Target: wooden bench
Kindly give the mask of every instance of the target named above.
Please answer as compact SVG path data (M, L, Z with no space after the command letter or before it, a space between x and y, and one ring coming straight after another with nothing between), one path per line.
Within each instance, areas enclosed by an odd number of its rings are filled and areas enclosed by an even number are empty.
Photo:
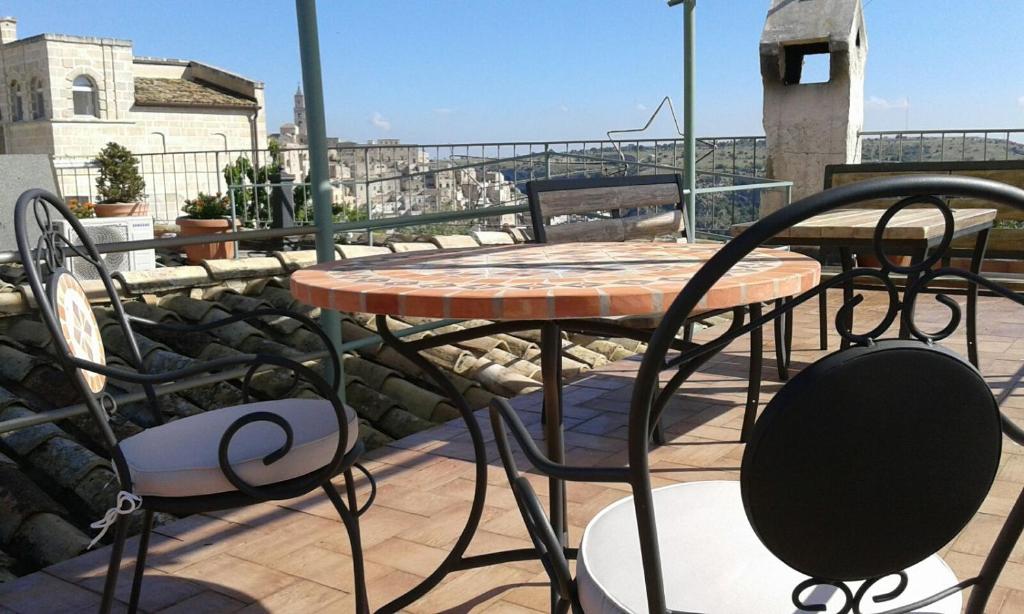
M998 181L1024 189L1024 159L1004 161L979 161L842 164L826 166L824 184L826 189L878 177L914 174L940 174L970 176ZM951 198L948 205L955 209L984 208L997 210L995 227L990 231L986 253L988 259L1005 259L1024 261L1024 212L1009 206L966 198ZM953 241L954 255L968 256L973 249L973 237ZM895 200L877 200L857 204L857 208L888 208Z
M600 241L615 242L664 236L685 237L683 206L683 187L681 174L661 174L636 176L541 180L527 182L527 190L534 239L538 242ZM565 223L552 223L559 220Z

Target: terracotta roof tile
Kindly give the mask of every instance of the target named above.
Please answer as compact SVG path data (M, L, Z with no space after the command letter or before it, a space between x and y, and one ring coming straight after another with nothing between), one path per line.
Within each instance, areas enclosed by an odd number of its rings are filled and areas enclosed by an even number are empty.
M136 77L134 81L135 93L135 104L142 106L172 106L256 108L257 104L254 99L220 88L208 83L177 78L164 78Z

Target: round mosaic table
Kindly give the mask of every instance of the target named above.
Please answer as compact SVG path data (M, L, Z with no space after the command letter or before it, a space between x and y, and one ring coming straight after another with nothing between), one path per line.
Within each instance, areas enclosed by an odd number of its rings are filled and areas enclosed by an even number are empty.
M570 243L562 244L536 244L395 254L316 265L292 274L291 291L298 300L321 307L353 312L426 317L499 320L520 320L606 317L657 314L665 309L694 274L718 249L718 245L663 243ZM720 309L791 296L817 283L821 268L815 260L796 253L768 249L756 251L727 274L702 301L701 309Z
M537 557L532 548L465 557L483 512L487 478L487 460L484 439L474 413L448 378L418 353L424 349L497 333L528 329L540 329L546 448L549 459L560 464L564 458L561 412L561 326L567 323L622 316L656 315L664 311L692 277L720 247L713 244L665 243L582 243L538 244L400 253L321 264L295 272L291 278L291 291L297 300L323 308L377 314L377 329L383 340L426 372L458 407L470 433L476 459L476 489L470 514L461 536L439 568L415 588L381 608L382 612L399 611L427 592L452 571ZM698 306L703 311L735 309L792 296L818 284L821 266L814 259L787 251L764 249L752 252L717 283ZM490 320L494 324L403 342L388 329L387 315L461 319ZM550 480L551 524L565 541L566 511L564 484L558 480Z

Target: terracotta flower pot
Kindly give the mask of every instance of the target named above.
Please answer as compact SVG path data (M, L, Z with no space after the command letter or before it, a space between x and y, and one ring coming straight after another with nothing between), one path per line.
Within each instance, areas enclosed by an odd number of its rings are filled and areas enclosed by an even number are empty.
M872 268L881 268L881 263L876 255L873 251L868 253L858 253L856 258L858 266ZM889 255L888 259L894 266L905 267L910 266L912 258L908 255Z
M97 217L147 216L149 213L148 203L142 202L116 202L114 203L97 203L95 206L95 212Z
M223 234L231 231L231 220L227 218L199 219L184 217L179 217L176 221L180 229L180 236L184 237L215 234ZM184 246L188 263L195 264L207 260L233 258L235 253L234 242L205 243Z

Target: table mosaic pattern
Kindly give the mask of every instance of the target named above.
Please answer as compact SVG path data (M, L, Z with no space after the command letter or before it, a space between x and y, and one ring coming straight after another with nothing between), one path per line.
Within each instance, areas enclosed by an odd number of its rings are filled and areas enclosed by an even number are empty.
M563 244L535 244L394 254L321 264L294 273L291 278L291 292L300 301L317 306L351 312L445 318L507 320L578 318L657 314L663 312L700 267L719 249L718 245L663 243L567 243ZM763 248L752 253L724 276L702 300L701 309L720 309L791 296L818 284L821 266L815 260L799 254Z

